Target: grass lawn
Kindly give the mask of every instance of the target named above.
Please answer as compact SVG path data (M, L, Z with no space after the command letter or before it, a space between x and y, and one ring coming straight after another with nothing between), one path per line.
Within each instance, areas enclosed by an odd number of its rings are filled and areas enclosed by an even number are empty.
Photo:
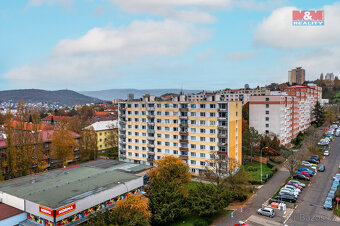
M256 181L260 183L261 179L261 166L260 162L252 162L254 163L250 163L243 165L245 171L249 178L251 178L252 181ZM263 178L266 178L266 174L270 174L272 171L266 164L262 164L262 172Z
M231 214L232 210L224 210L222 211L221 211L215 215L210 217L204 217L192 216L177 222L171 224L168 226L194 226L194 222L198 220L202 220L206 222L208 226L209 225L212 224L214 220L215 220L220 217L223 216Z

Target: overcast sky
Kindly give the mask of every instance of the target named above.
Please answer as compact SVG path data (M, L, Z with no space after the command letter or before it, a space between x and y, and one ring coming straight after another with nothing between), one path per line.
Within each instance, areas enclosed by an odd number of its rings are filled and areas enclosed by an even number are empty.
M31 0L25 1L1 0L0 8L0 89L37 88L53 90L66 88L76 90L98 90L116 88L153 88L218 89L243 87L246 82L252 87L273 82L286 82L288 70L299 65L305 68L307 79L311 80L316 78L322 73L333 72L338 76L340 68L340 2L333 1L289 0L111 0ZM292 11L294 10L319 9L325 10L325 26L313 27L292 27Z

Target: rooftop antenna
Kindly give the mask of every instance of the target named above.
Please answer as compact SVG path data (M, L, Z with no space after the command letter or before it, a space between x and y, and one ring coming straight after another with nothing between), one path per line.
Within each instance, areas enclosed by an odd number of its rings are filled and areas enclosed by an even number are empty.
M183 90L183 82L181 82L181 88L180 95L184 95Z

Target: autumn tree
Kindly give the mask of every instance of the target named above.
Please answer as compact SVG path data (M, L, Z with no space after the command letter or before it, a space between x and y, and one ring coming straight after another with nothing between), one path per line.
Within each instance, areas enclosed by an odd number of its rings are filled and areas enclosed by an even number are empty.
M78 148L78 144L75 140L73 135L67 128L66 124L62 123L58 125L57 129L52 136L51 149L51 153L52 157L59 161L63 166L66 166L68 160L73 160L74 156L74 150L77 146Z
M75 115L77 116L73 116L68 122L68 128L69 130L79 134L82 132L83 126L83 122L81 118L82 117Z
M113 151L118 149L118 128L112 123L113 124L109 125L109 130L108 130L106 138L105 143L112 151L113 149Z
M293 177L297 168L301 163L303 156L302 154L297 151L292 151L292 153L288 158L283 164L283 165L289 172L292 179Z
M325 116L325 120L330 122L331 123L337 120L337 117L335 113L335 110L331 108L327 108L325 111L325 115L323 116Z
M82 131L81 136L80 144L81 158L83 160L92 160L97 159L98 155L97 135L93 127L92 126L89 128L87 128Z
M117 202L113 209L113 216L115 223L115 224L119 225L136 226L146 226L150 225L151 219L151 212L148 208L148 200L144 195L140 194L141 195L129 195L124 199Z
M250 156L251 162L253 161L254 153L256 150L260 150L259 149L261 138L262 137L255 128L251 127L244 133L242 140L243 148L243 153L247 154Z
M154 162L154 167L148 171L147 175L150 182L146 189L146 194L149 199L149 208L152 213L152 222L156 224L163 224L171 222L177 218L181 218L189 212L189 210L186 206L186 199L188 196L188 184L191 180L191 177L188 166L180 159L173 156L167 156Z
M8 109L6 114L6 118L5 125L6 125L5 130L7 147L6 148L6 161L3 165L3 166L6 170L6 174L5 176L7 179L14 178L17 174L19 170L18 167L18 162L17 149L16 149L13 137L12 117L11 111L12 110Z
M4 115L0 113L0 125L4 125L6 119L5 115Z
M34 154L33 163L36 166L35 169L36 174L38 172L44 171L48 168L47 154L44 149L43 137L41 136L43 135L41 131L42 126L39 111L35 109L32 115L32 133Z

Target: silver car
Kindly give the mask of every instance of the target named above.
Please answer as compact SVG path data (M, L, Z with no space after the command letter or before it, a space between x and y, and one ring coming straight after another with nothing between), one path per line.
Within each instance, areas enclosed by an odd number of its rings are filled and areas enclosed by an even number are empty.
M275 216L275 212L272 208L266 207L264 208L262 208L258 209L257 213L261 215L273 218Z

